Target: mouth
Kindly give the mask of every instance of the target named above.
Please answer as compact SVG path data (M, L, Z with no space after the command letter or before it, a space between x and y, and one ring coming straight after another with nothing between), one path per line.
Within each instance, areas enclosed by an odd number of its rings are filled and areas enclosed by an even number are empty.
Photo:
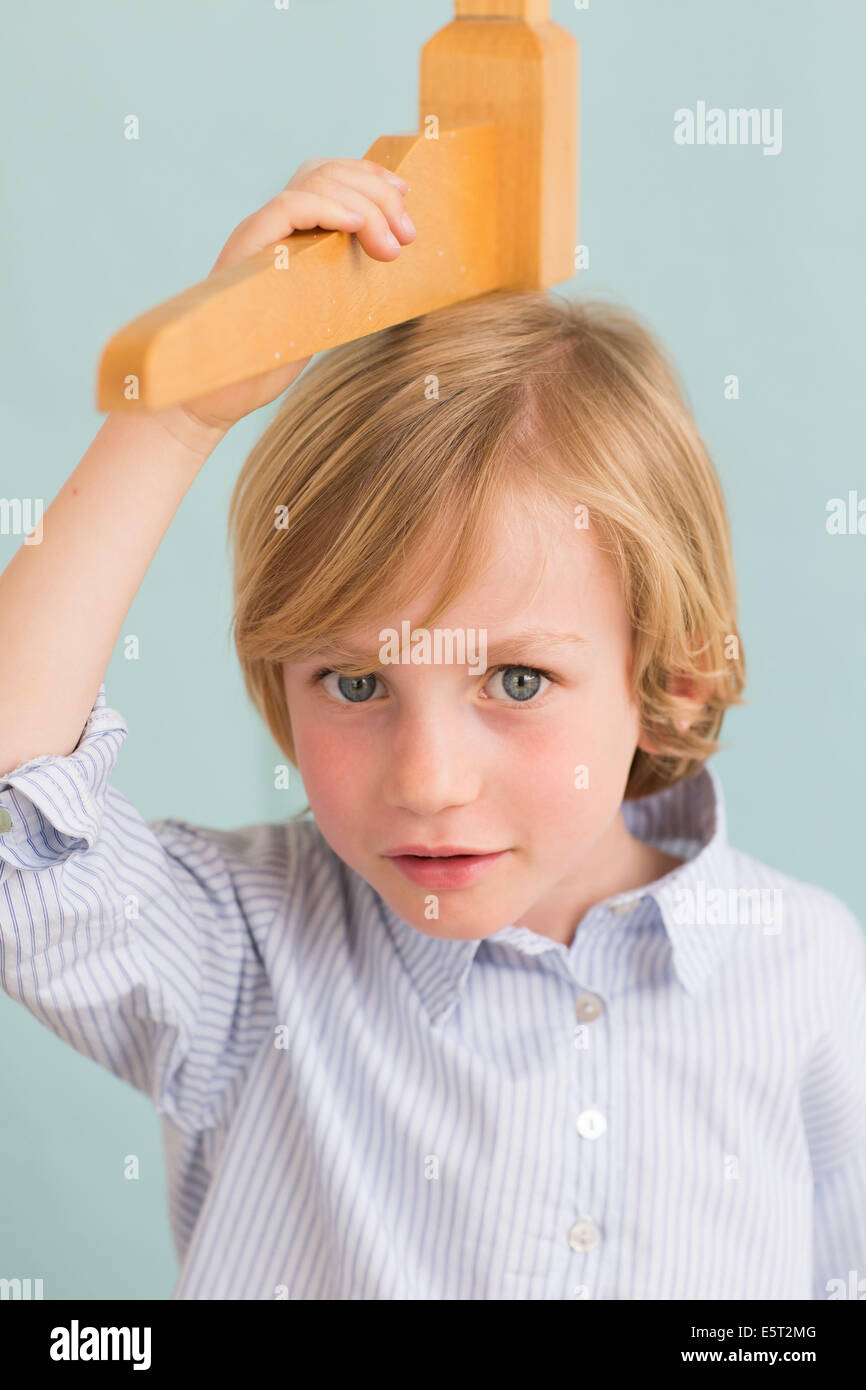
M480 851L444 846L434 851L424 847L413 846L386 852L384 856L405 877L415 884L430 888L457 888L469 886L503 860L510 850L490 851Z
M503 852L497 850L485 849L447 844L437 847L433 847L413 843L397 847L384 853L386 857L407 856L426 858L457 857L472 857Z

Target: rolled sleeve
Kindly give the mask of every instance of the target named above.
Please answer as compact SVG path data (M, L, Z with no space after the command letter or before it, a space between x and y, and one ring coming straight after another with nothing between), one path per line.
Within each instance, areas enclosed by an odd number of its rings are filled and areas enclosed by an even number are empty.
M170 820L147 821L110 780L128 725L106 702L103 683L76 748L68 755L36 756L0 778L0 988L74 1048L152 1097L160 1113L190 1135L222 1123L235 1101L240 1080L259 1041L270 1000L262 966L237 890L236 875L243 870L244 853L257 845L256 828L235 834Z
M23 763L0 778L0 882L10 870L35 871L62 863L73 853L92 849L101 831L107 791L120 749L129 731L121 714L107 706L105 687L102 683L76 748L69 755L41 755Z

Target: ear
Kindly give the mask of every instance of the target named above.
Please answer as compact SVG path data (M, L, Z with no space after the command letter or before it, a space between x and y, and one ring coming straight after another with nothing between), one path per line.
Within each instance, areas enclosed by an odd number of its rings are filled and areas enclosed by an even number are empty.
M676 723L681 732L687 731L703 709L711 688L710 681L702 681L674 672L667 682L669 692L678 697L688 699L692 704L693 708L691 713L680 718ZM643 731L636 747L653 755L661 751L656 744L652 742Z

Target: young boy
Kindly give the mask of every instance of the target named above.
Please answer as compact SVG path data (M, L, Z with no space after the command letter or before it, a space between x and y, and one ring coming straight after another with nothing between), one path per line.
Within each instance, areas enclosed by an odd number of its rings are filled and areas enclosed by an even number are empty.
M314 818L222 831L168 819L147 825L109 780L128 725L107 703L102 676L136 589L179 502L230 423L286 390L305 362L152 417L110 417L43 519L43 544L21 548L0 580L0 867L3 988L70 1043L152 1097L165 1125L172 1225L182 1266L177 1299L730 1299L842 1297L866 1271L866 988L861 927L838 898L759 863L728 845L720 779L708 764L725 711L745 688L728 527L720 484L664 354L632 316L606 306L514 293L449 308L331 351L304 375L246 461L232 499L236 645L249 692L283 753L300 770ZM402 224L404 184L364 160L305 164L283 193L234 231L215 270L306 226L355 231L368 254L391 260L414 233Z

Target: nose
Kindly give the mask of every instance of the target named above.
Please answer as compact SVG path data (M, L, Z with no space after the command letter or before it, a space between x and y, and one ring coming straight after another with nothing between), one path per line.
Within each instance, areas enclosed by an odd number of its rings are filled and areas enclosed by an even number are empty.
M382 794L386 804L429 818L452 807L468 805L478 798L481 786L478 747L472 748L471 734L456 719L447 717L440 712L410 715L406 712L391 726Z

